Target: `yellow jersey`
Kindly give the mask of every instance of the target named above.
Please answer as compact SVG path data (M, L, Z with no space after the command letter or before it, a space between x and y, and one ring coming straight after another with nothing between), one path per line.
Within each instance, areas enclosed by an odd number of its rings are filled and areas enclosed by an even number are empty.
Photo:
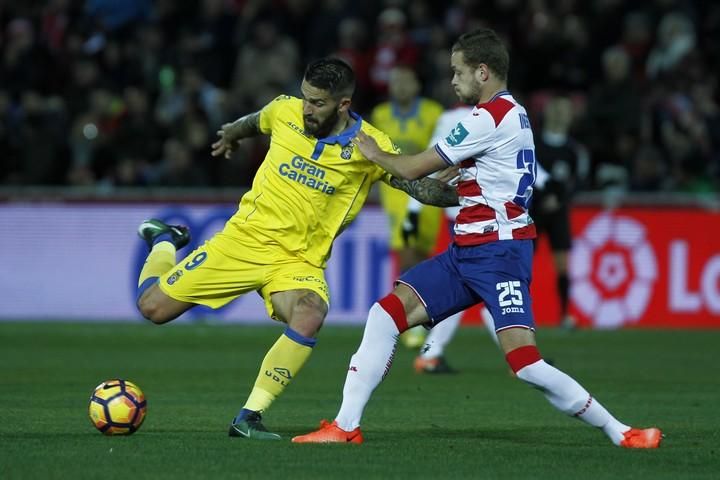
M371 114L371 123L388 135L397 144L404 154L412 155L424 151L429 147L428 143L432 137L434 129L438 119L443 112L443 108L438 102L420 97L415 100L413 106L407 114L402 114L395 103L391 102L382 103L375 107Z
M228 221L224 233L229 235L250 236L265 246L276 246L293 256L298 257L315 266L324 267L330 255L333 240L355 219L366 200L372 186L377 180L389 181L390 174L364 157L351 141L359 130L374 138L383 151L395 154L399 153L388 136L366 122L354 112L350 113L355 123L336 136L320 139L315 138L304 131L302 99L281 95L264 107L260 114L260 131L271 135L270 148L253 181L251 190L243 196L236 214Z
M443 112L442 105L432 100L418 97L409 112L405 114L401 113L394 102L381 103L372 110L371 121L397 144L404 154L416 154L427 149L431 140L437 120ZM405 192L393 188L388 185L381 185L380 192L381 203L388 216L390 227L390 248L398 252L406 247L402 234L402 225L407 213L409 197ZM420 210L418 236L414 248L428 256L433 250L442 218L441 209L424 205Z

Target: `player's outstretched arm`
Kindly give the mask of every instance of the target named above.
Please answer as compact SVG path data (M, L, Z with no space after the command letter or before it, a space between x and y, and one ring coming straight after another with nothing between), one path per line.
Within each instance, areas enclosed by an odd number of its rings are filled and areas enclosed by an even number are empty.
M217 135L220 137L216 142L212 144L212 156L223 156L228 159L232 152L237 149L239 143L242 139L260 134L260 111L243 116L234 122L222 125L221 129L217 131Z
M456 189L452 186L443 181L434 178L426 177L414 180L408 180L397 177L393 175L390 179L390 186L404 191L412 197L425 204L441 207L447 207L459 205L458 197Z
M360 130L355 138L354 142L358 147L361 153L370 161L377 164L394 176L403 179L412 180L417 179L444 168L448 166L446 162L439 155L433 147L423 152L413 155L398 155L386 152L380 149L376 141Z

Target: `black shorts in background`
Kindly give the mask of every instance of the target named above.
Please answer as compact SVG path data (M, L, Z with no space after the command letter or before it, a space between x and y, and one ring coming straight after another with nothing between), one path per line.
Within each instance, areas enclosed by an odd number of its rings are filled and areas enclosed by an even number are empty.
M539 236L543 232L547 233L552 251L566 251L571 249L571 236L570 229L569 208L563 207L551 213L540 213L536 211L531 214L536 226L537 231Z

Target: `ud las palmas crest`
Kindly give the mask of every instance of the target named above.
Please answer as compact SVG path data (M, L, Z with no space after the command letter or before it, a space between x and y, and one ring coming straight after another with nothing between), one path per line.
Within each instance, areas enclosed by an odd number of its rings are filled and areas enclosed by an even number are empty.
M351 158L353 151L353 143L349 143L349 144L343 147L340 155L342 159L348 160Z

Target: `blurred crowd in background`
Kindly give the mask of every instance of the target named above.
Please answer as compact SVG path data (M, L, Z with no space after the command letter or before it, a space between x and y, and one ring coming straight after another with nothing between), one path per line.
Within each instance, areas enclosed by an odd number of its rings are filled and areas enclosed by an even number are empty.
M541 128L544 106L557 95L570 99L572 107L569 135L588 151L590 168L581 190L680 191L716 194L720 189L720 115L718 91L720 68L720 2L681 0L445 0L316 0L0 0L0 185L164 186L248 186L265 150L267 139L245 142L237 155L228 160L210 158L210 146L220 125L259 108L279 93L297 94L305 63L327 54L343 57L354 67L359 85L353 108L364 116L387 97L388 72L396 65L413 66L422 82L422 94L451 108L456 102L450 84L449 48L459 35L480 25L494 28L508 43L511 55L510 90L528 109L537 135Z

